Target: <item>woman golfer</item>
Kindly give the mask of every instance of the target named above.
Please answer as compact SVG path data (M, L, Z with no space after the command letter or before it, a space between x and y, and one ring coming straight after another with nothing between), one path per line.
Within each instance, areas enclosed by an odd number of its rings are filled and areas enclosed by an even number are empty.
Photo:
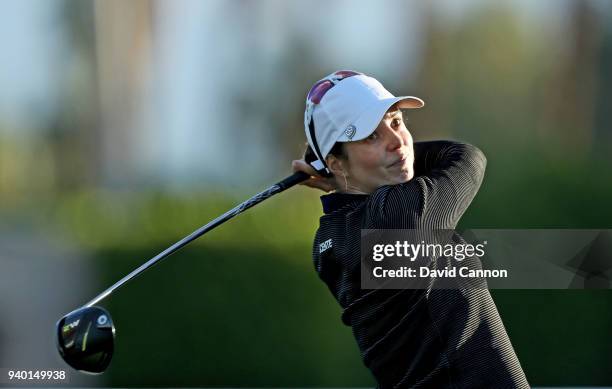
M491 297L487 289L437 289L369 290L360 288L360 229L454 229L479 189L484 174L486 159L480 150L468 144L448 141L414 142L404 122L401 109L422 108L424 101L415 97L395 97L374 78L354 71L338 71L315 83L308 94L305 115L305 128L309 146L305 159L293 161L293 170L306 172L312 177L303 184L332 193L321 196L323 211L313 248L313 257L316 270L343 309L342 321L353 329L365 365L371 370L381 389L412 387L445 388L525 388L529 386Z

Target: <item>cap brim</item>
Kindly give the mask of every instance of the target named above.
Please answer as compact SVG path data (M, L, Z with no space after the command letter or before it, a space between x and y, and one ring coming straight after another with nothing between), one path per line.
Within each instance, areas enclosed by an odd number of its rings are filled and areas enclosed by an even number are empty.
M356 129L353 131L344 131L337 140L339 142L345 142L362 140L369 136L377 127L383 117L390 107L397 103L398 108L403 109L414 109L421 108L425 105L424 101L417 97L411 96L402 96L379 100L377 104L366 110L357 120L353 125Z
M411 96L403 96L397 98L399 102L398 103L398 107L401 109L415 109L422 108L425 104L423 100L417 97Z

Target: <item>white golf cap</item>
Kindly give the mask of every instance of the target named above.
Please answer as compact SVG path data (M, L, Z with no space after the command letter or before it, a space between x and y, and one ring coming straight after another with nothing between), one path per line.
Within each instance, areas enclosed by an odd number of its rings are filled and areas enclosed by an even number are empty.
M308 121L308 112L310 108L314 127L314 137L322 158L327 156L336 142L346 142L362 140L369 136L377 127L384 115L391 106L397 103L398 108L414 109L424 107L424 102L420 98L409 96L396 97L384 88L382 84L374 78L361 74L343 78L339 81L325 93L318 104L307 103L307 111L305 117L305 130L310 147L315 150ZM324 164L318 163L313 166L318 170L324 168ZM333 77L333 74L327 77Z

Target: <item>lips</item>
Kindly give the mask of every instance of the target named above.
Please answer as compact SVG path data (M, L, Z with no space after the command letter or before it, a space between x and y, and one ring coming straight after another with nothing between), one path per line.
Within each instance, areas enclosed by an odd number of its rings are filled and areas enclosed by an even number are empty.
M409 157L406 155L404 155L402 156L394 162L388 166L389 168L393 167L402 166L407 159Z

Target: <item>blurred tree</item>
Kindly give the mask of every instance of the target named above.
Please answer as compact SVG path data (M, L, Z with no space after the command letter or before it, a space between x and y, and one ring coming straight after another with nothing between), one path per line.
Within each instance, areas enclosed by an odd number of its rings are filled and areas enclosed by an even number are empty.
M419 88L427 93L430 104L420 118L434 134L451 134L476 141L483 147L497 151L501 149L509 150L509 145L519 145L523 143L533 122L535 96L529 93L537 73L539 60L534 39L526 33L513 8L496 3L478 8L466 16L464 21L454 24L442 21L432 8L426 11L425 47L422 64Z
M612 35L612 26L608 23L602 22L605 30L601 38L600 56L599 57L600 63L598 67L599 71L598 84L595 97L595 116L594 149L601 156L608 156L612 155L612 114L612 74ZM612 14L612 3L604 3L608 6L601 16L604 20L608 20Z
M542 108L538 129L543 144L547 145L546 150L562 156L570 149L573 157L587 158L592 147L594 122L597 106L596 100L600 86L600 70L604 33L602 22L590 2L586 1L570 2L569 22L562 41L565 45L563 54L557 58L556 66L551 73L545 76L544 93L539 104Z
M57 186L59 191L69 191L97 184L100 175L101 157L98 146L99 138L97 91L95 55L95 33L93 13L93 2L89 1L77 2L63 1L59 13L60 23L65 30L69 55L65 61L64 72L59 76L62 80L61 94L63 101L53 120L49 122L49 139L56 163Z

